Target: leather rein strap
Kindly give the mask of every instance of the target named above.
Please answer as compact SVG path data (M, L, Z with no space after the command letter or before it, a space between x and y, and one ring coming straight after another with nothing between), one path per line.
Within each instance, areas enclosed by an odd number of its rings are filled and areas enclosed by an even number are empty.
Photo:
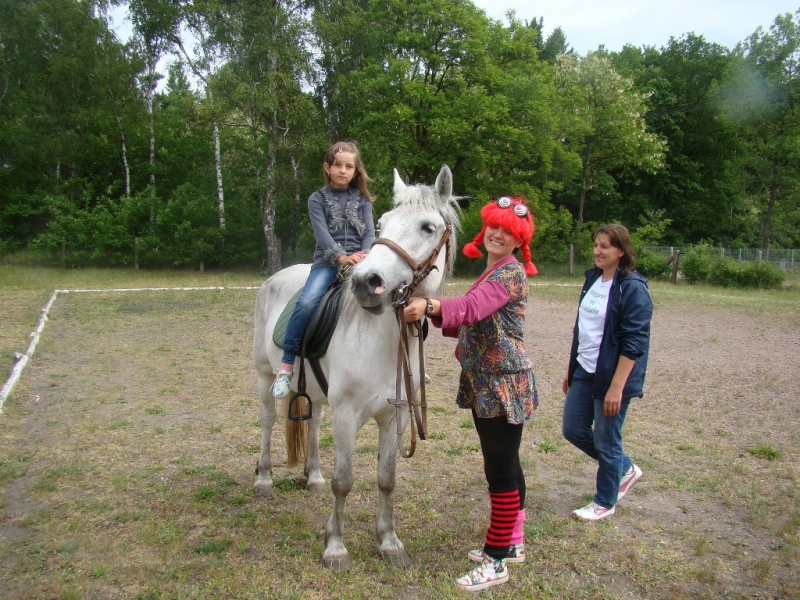
M450 230L446 229L441 241L428 257L422 262L417 264L405 250L396 243L390 239L381 237L377 238L373 241L373 246L377 244L387 246L403 258L413 271L412 281L401 289L402 297L395 300L395 308L397 308L398 303L406 301L411 295L418 285L428 276L433 269L437 269L435 263L442 248L446 246L446 251L449 256L449 246Z
M427 406L425 384L424 357L424 341L422 320L410 323L405 322L403 311L409 298L418 286L436 267L435 263L443 246L449 256L449 246L450 230L447 229L440 242L425 261L418 264L396 243L386 238L378 238L372 243L385 245L393 250L406 261L413 271L412 283L403 286L393 304L400 335L398 346L396 385L396 397L387 400L396 407L398 447L402 458L410 458L415 454L417 431L421 440L427 439ZM420 385L420 397L417 403L410 360L409 332L418 338ZM411 434L410 450L406 451L403 441L403 430L400 410L403 405L408 405ZM402 389L405 385L406 399L403 398Z

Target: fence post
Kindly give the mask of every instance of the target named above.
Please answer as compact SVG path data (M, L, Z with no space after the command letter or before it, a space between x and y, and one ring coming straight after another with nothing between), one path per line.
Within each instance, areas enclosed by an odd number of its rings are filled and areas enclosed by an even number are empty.
M569 275L572 275L574 270L575 250L575 244L570 244L569 255Z
M137 270L139 269L138 260L138 249L139 239L137 235L134 239L134 269Z
M677 283L678 265L680 257L680 250L674 250L672 255L673 257L672 266L672 270L670 280L671 283L675 284Z
M757 255L757 262L762 262L763 256L763 252L762 250L758 250Z

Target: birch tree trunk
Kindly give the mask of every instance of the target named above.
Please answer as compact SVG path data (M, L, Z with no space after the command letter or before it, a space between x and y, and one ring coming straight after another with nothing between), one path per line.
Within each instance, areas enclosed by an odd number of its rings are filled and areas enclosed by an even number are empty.
M220 136L218 123L214 120L213 127L215 154L215 161L217 185L217 193L219 220L220 229L224 231L226 227L225 215L224 189L223 185L221 159L220 142Z
M115 110L115 116L120 136L121 154L124 169L125 185L125 197L129 199L130 197L130 170L127 157L126 140L122 122L119 114Z

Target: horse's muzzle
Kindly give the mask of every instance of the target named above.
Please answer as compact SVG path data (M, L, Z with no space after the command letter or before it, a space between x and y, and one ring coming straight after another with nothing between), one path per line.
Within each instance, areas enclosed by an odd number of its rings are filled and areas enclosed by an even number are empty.
M382 314L391 300L386 292L385 283L380 275L374 272L357 272L352 274L351 285L351 289L357 301L361 307L375 314Z

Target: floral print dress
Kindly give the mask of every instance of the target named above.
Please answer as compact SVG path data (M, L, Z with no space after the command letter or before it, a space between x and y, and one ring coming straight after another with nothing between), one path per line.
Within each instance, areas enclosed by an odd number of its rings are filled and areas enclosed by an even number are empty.
M469 325L461 325L458 329L458 354L462 369L456 402L460 407L474 409L479 419L506 416L509 423L518 424L530 419L538 405L538 392L533 372L523 341L524 319L529 289L527 277L521 264L513 259L499 265L473 285L471 290L485 282L492 281L500 283L509 293L508 303L486 318Z

